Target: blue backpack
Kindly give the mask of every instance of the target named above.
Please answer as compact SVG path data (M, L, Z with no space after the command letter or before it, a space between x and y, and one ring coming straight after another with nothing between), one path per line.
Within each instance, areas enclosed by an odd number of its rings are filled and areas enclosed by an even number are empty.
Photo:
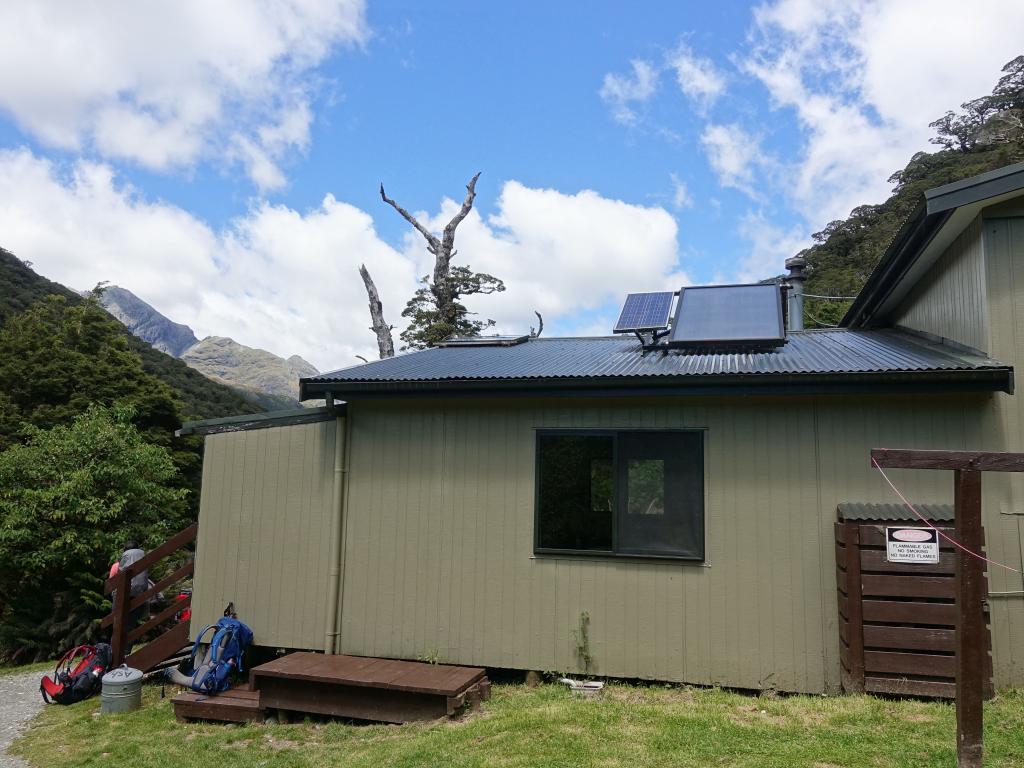
M167 676L171 681L199 692L211 694L227 690L230 686L230 676L235 671L243 671L242 660L243 654L252 642L253 634L248 626L234 618L226 616L215 624L204 627L197 635L189 661L182 667L167 670ZM197 666L196 661L204 638L212 629L213 635L205 655L201 662Z

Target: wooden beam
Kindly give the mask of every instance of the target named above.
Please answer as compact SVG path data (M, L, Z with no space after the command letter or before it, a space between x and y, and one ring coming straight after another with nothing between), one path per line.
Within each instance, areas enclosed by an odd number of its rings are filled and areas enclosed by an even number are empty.
M141 558L120 571L118 575L124 574L130 578L142 572L182 547L197 539L198 523L194 523L176 534ZM104 594L108 594L117 586L116 576L106 580Z
M847 523L845 532L846 550L846 566L849 621L849 634L848 638L850 670L850 692L863 693L865 684L864 631L862 611L862 584L859 540L860 528L859 523Z
M961 550L957 550L957 600L959 613L956 636L957 762L959 768L982 768L983 678L985 667L985 625L983 609L984 574L982 561ZM956 515L956 537L962 546L973 552L980 553L982 544L981 501L981 475L978 470L956 470L954 490Z
M120 666L126 654L126 644L128 609L130 581L125 571L119 571L108 583L113 582L114 597L111 615L113 615L111 644L112 648L112 663L114 667Z
M194 560L189 560L175 571L146 590L130 600L127 610L129 613L146 604L152 598L170 586L191 576L194 571ZM106 627L113 623L114 612L111 612L101 622L101 627Z
M991 471L1019 472L1024 471L1024 453L930 450L878 449L871 449L871 458L879 467L888 468Z
M136 627L127 633L127 643L132 644L148 632L174 617L177 613L190 607L191 603L191 595L182 600L173 602L158 613L153 616L143 624Z
M168 631L129 655L124 661L131 667L146 672L167 659L173 654L189 645L189 633L190 621L185 621L175 625Z

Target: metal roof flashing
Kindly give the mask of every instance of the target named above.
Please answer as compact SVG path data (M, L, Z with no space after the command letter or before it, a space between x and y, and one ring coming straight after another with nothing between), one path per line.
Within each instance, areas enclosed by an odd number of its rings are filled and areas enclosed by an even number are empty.
M205 435L226 432L235 432L329 421L345 414L345 404L336 404L332 406L307 407L193 421L186 421L175 433L176 437L191 435Z
M1024 163L1019 163L925 191L923 200L899 230L840 323L841 327L860 328L886 324L887 318L953 242L984 209L1024 195Z

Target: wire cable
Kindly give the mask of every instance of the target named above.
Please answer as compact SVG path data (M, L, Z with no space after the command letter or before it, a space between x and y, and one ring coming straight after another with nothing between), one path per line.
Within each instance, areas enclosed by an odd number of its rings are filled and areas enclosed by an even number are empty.
M974 552L942 532L923 516L918 511L890 479L873 456L871 462L896 494L911 511L928 527L933 530L941 537L962 551L985 562L1018 574L1022 574L1022 571L994 560L988 558L981 554Z

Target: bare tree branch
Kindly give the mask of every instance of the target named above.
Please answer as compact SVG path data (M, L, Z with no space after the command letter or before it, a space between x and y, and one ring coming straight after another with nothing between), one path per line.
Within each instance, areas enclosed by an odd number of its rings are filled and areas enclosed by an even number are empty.
M411 214L386 195L382 183L380 189L381 199L391 206L427 240L427 249L436 258L429 288L435 303L441 323L453 326L457 313L451 280L451 261L457 252L454 246L456 230L461 222L467 217L472 209L476 195L475 188L481 172L477 172L467 185L467 194L458 212L445 227L440 239L432 233Z
M386 196L383 183L381 181L380 188L380 194L383 201L391 206L427 240L428 244L428 251L436 256L439 252L442 246L440 240L423 225L411 214L392 199Z
M444 228L442 237L440 253L436 254L437 258L435 263L434 278L436 284L441 277L447 276L449 263L456 253L454 246L455 231L459 225L468 215L472 209L476 194L475 187L482 172L477 172L467 185L467 194L459 211Z
M535 330L531 325L530 331L530 335L532 338L536 338L540 337L543 331L544 327L544 323L542 315L538 312L534 310L534 313L537 317L539 324L538 328Z
M391 332L392 327L384 320L382 303L374 283L365 265L361 264L359 268L359 272L367 292L369 301L369 307L372 323L371 330L373 330L377 338L380 359L393 357L395 353L393 340Z

